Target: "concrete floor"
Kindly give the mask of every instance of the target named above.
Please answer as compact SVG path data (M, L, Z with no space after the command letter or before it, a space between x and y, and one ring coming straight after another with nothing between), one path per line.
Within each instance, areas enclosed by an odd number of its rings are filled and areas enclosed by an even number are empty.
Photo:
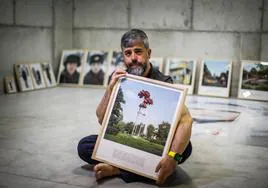
M25 93L20 93L12 95L0 95L0 184L1 188L10 187L45 188L49 187L58 188L93 187L155 187L155 185L147 183L137 183L125 184L120 178L113 178L97 183L92 172L85 163L78 158L76 148L78 141L85 136L98 133L99 127L95 113L95 109L103 94L103 89L55 88ZM196 119L193 126L192 141L194 149L192 155L187 162L177 168L176 174L170 178L165 186L182 187L244 187L264 188L268 187L268 103L261 102L189 96L186 103ZM240 112L239 116L233 121L221 122L216 120L223 119L228 119L228 114L218 117L213 114L203 115L204 119L217 121L198 121L198 115L194 109L203 108L213 111L228 110Z

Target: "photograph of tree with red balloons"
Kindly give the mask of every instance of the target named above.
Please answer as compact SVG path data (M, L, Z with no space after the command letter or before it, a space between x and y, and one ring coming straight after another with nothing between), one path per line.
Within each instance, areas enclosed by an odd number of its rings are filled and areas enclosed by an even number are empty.
M163 151L169 132L180 95L178 92L171 90L165 90L158 86L150 85L140 82L125 79L121 81L120 87L118 91L104 137L106 139L144 151L160 156L162 156Z
M92 158L131 172L156 180L158 175L155 171L157 165L163 156L167 155L176 129L180 118L180 113L186 97L187 89L172 84L132 75L127 74L126 77L120 78L113 90L108 105L102 124L102 128L99 134L93 151Z

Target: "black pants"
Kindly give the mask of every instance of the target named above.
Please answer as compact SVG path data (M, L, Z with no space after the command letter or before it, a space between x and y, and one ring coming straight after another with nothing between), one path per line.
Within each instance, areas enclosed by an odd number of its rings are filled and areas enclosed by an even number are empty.
M93 151L97 138L98 135L90 135L92 136L88 136L80 140L80 141L77 148L78 152L78 156L79 155L81 159L90 164L98 164L99 162L95 160L91 159L91 158ZM149 179L142 176L136 174L120 169L120 176L124 181L128 183L138 181L145 181ZM192 146L190 141L182 155L183 157L182 161L177 164L179 164L183 163L191 154L192 150Z

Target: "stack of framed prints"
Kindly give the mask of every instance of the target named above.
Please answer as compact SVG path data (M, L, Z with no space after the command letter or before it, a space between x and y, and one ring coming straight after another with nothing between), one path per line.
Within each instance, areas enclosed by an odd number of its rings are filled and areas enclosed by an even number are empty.
M17 89L14 77L12 76L7 76L5 77L4 78L4 89L7 94L16 93L17 93Z
M162 158L167 155L178 123L180 118L181 109L184 104L187 89L183 88L167 83L145 78L138 76L129 75L119 80L113 90L104 118L101 131L98 137L93 153L92 158L118 167L152 179L157 179L157 173L155 173L155 168Z
M165 71L166 69L165 73L166 75L170 75L172 77L174 84L176 84L182 87L184 87L188 89L188 94L193 94L194 89L194 85L196 68L196 60L192 60L173 58L168 58L167 61Z
M222 97L229 97L231 78L232 62L227 60L206 60L202 61L200 77L199 82L198 94L201 95L215 96Z
M268 101L268 62L252 61L242 61L240 74L239 87L238 94L238 98L247 99L263 100Z
M15 72L18 83L19 89L21 92L25 91L29 91L34 89L33 82L31 75L30 68L28 64L15 64Z
M46 62L42 62L42 63L16 64L14 65L15 73L20 92L35 90L36 89L41 89L49 87L53 87L57 85L55 79L54 72L53 72L51 64Z
M162 72L164 71L163 61L164 59L160 57L156 58L158 57L152 57L151 59L150 57L150 61L154 67L158 68L159 71Z

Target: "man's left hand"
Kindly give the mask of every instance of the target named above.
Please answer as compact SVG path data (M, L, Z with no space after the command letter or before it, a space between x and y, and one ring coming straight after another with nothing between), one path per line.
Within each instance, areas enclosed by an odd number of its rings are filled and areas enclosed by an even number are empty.
M158 164L155 170L156 173L159 172L158 178L156 182L158 184L163 184L169 175L171 175L175 170L177 165L177 161L176 161L172 158L168 156L165 156Z

